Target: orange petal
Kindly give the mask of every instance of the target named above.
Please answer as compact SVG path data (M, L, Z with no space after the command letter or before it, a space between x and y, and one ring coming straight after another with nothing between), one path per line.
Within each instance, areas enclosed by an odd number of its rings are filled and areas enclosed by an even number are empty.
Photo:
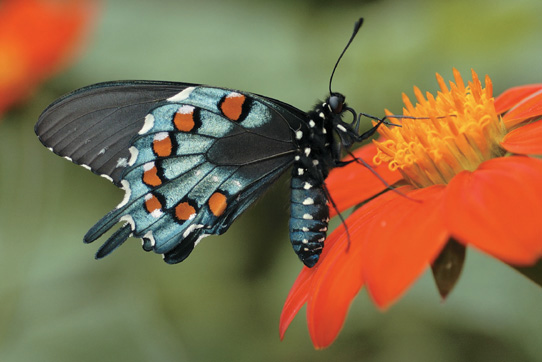
M307 321L310 335L315 348L323 348L329 346L335 339L342 328L347 312L352 301L363 285L361 273L360 253L362 249L354 246L361 244L356 239L356 228L355 224L349 224L349 228L352 238L352 247L348 247L347 236L343 227L331 234L329 238L338 238L340 242L334 250L325 260L319 268L316 274L307 306ZM364 222L357 219L358 224Z
M534 117L538 117L542 115L542 88L536 92L531 94L527 97L523 99L519 102L512 108L503 116L503 121L508 130L510 129L523 121Z
M507 90L497 97L494 102L497 114L501 114L507 111L520 102L525 98L538 91L542 89L542 84L532 84L534 85L529 85L514 87Z
M513 153L526 155L533 154L542 154L542 121L538 121L523 126L513 130L506 135L500 145L508 151Z
M542 224L539 219L542 214L542 161L527 157L514 156L494 159L485 162L474 172L464 171L454 177L447 187L444 205L446 222L452 234L457 240L474 246L491 255L511 264L520 265L530 265L540 257L542 249Z
M444 225L441 213L441 207L445 186L439 185L411 191L407 188L400 188L409 198L395 194L392 200L381 206L374 218L374 222L370 225L363 246L364 250L361 261L363 265L363 275L367 288L375 303L382 308L386 308L406 291L406 290L433 261L437 257L449 238L449 234Z
M353 162L346 166L333 169L327 178L325 183L338 210L343 211L353 206L363 202L386 189L387 187L379 178L366 167L356 162ZM372 161L372 159L376 153L376 146L369 144L360 148L353 152L355 157L360 158L369 164L378 175L391 185L402 179L400 172L388 170L387 164L375 166ZM330 212L331 218L337 214L336 210L330 205ZM348 156L345 160L352 159Z
M311 295L307 305L307 321L310 335L314 345L317 349L326 347L332 343L338 334L344 323L345 318L350 305L353 299L363 284L359 267L359 263L350 263L345 260L349 255L360 254L351 250L347 253L335 253L333 258L328 257L325 264L320 267L317 273L318 277L315 278ZM342 232L341 237L346 245L346 234Z

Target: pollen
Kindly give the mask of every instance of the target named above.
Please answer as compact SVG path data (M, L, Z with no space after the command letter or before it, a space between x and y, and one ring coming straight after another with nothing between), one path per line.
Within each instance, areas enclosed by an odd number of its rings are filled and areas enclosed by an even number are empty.
M495 110L491 79L485 76L485 89L482 85L476 73L472 70L472 79L466 87L458 71L453 69L455 83L451 81L449 89L442 77L438 73L436 76L440 89L436 97L429 93L424 97L421 91L415 86L414 91L418 103L413 105L408 97L403 93L404 110L403 108L403 118L395 118L386 110L387 115L392 122L401 126L380 127L379 131L384 141L373 141L377 147L377 153L374 158L375 164L387 163L389 168L401 172L404 178L414 186L419 188L437 184L446 184L458 173L464 170L474 171L483 161L501 156L506 152L498 145L506 133L505 125Z

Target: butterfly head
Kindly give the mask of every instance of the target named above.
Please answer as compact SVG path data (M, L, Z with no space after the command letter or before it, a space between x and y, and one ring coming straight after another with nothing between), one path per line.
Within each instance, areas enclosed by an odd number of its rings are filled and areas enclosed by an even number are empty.
M341 114L345 109L345 98L342 94L338 93L333 93L328 97L327 101L327 105L328 103L330 109L333 114Z

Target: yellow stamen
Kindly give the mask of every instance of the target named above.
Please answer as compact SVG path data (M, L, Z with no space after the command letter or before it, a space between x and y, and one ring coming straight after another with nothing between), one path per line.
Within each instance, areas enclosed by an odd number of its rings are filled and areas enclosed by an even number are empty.
M436 184L446 184L458 173L464 170L474 171L482 162L491 158L502 156L504 151L498 146L505 134L505 128L501 119L495 111L491 79L486 76L484 89L476 73L472 70L472 79L466 87L458 71L453 69L455 83L451 82L447 88L443 78L438 74L436 76L440 89L436 97L429 93L424 96L418 88L414 86L414 92L418 102L414 107L409 98L403 93L404 110L403 114L414 119L403 118L399 119L389 118L395 123L399 122L401 126L380 127L379 132L385 140L381 142L373 140L378 150L374 160L375 164L388 163L388 168L401 172L406 180L416 187L425 187ZM387 116L391 116L390 112L386 111Z

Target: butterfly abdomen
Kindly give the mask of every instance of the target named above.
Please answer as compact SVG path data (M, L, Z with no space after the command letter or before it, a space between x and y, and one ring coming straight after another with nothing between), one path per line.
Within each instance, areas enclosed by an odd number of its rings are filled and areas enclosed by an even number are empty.
M303 178L295 176L291 178L291 209L289 226L291 243L296 253L306 266L311 267L315 265L322 250L326 236L329 218L329 212L327 204L327 199L323 187L315 185L310 178Z

